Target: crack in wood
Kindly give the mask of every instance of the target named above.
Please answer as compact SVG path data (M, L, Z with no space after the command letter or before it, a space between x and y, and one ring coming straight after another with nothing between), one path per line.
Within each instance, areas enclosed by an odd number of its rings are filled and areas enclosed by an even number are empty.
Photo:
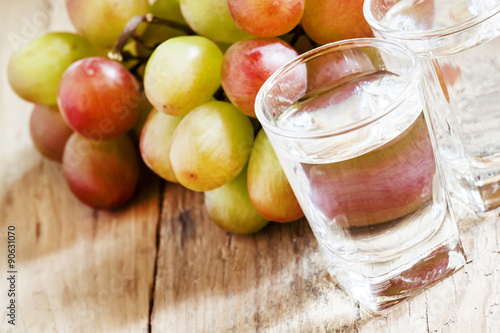
M356 309L356 319L358 323L361 319L361 310L360 303L356 301L355 303ZM357 331L357 328L356 329Z
M499 244L498 239L498 225L499 224L495 223L495 242L497 249Z
M91 230L91 238L94 239L96 238L97 234L98 225L99 219L99 211L96 209L94 209L92 213Z
M427 293L425 293L425 312L426 328L426 332L429 333L430 333L429 323L428 306Z
M451 279L453 287L454 295L454 303L455 307L458 311L459 308L458 303L458 295L456 285L455 276L453 275L452 274Z
M161 224L163 213L163 205L164 193L166 185L166 181L161 181L159 184L159 190L158 201L159 209L156 230L155 258L154 265L153 273L153 277L150 291L149 304L147 332L152 333L152 318L154 307L156 281L158 270L158 263L159 253L161 238Z
M41 235L41 223L39 219L37 219L36 223L35 232L36 236L36 240L38 241Z
M191 208L181 213L180 213L177 219L181 226L180 245L182 250L183 248L184 250L184 245L188 239L194 238L195 236L194 223L191 216L193 211Z

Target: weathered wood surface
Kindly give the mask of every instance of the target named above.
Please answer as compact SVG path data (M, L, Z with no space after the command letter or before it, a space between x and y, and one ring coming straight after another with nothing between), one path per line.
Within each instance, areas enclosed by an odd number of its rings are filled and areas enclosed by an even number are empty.
M61 176L58 164L42 160L32 146L28 132L28 122L31 106L15 96L8 86L5 70L13 46L7 37L9 33L23 34L22 28L38 12L51 5L50 23L34 32L38 35L47 30L71 30L62 0L19 0L1 2L0 79L0 243L0 332L323 332L500 332L500 233L498 213L494 212L475 220L468 211L459 212L461 234L469 261L465 268L421 294L392 308L375 318L368 315L333 282L323 269L324 264L311 231L305 220L286 225L272 224L255 235L244 237L229 234L214 226L203 207L203 194L187 191L178 185L162 183L146 172L136 197L127 207L115 212L94 211L80 204L71 194ZM17 323L15 327L7 324L6 233L8 225L16 225L18 272Z
M33 34L39 35L48 29L52 31L66 29L69 25L62 2L53 2L51 11L46 10L47 1L43 2L21 0L13 2L1 1L1 46L0 177L0 262L1 272L0 294L1 332L148 332L149 312L156 251L156 237L159 213L159 181L147 173L135 199L127 207L115 212L95 211L83 205L72 196L61 174L61 169L58 164L43 160L34 149L29 136L28 121L32 106L16 97L7 85L6 71L8 58L15 46L11 42L14 35L23 37L29 23L36 24L33 18L48 13L53 17L47 27L41 24ZM7 253L6 238L8 224L16 227L16 267L17 271L16 296L17 319L15 327L7 323Z
M202 207L203 195L181 190L178 185L167 185L164 193L153 312L152 327L160 332L167 328L174 332L210 332L214 331L243 332L494 332L500 331L500 257L498 218L494 212L482 220L472 220L470 212L459 210L464 247L468 253L468 263L465 268L421 294L390 309L374 318L361 309L341 290L336 286L322 269L324 265L311 231L304 221L286 225L273 224L254 236L246 237L235 236L214 228Z

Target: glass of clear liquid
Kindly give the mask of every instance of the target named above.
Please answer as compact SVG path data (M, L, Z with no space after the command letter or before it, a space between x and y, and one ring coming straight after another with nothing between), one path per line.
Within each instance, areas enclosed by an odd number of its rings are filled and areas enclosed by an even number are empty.
M420 291L452 273L464 265L465 259L446 191L441 180L439 163L434 152L434 139L427 121L426 108L421 86L421 65L415 54L405 47L391 42L373 38L351 40L325 45L300 56L280 69L268 79L259 92L255 105L256 113L276 153L319 244L330 272L344 288L367 309L376 312L388 307Z
M500 59L500 1L486 0L366 0L364 4L364 14L376 36L404 44L411 48L419 57L422 63L425 88L443 166L450 190L466 201L478 212L487 212L500 206Z

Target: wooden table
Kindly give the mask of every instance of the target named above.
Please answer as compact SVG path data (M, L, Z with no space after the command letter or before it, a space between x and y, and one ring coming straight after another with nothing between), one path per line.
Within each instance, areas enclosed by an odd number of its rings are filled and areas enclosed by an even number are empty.
M129 205L115 212L98 211L85 207L73 197L62 177L60 165L42 159L32 146L28 131L28 120L32 106L20 100L9 88L5 72L9 56L19 40L40 35L46 31L72 30L62 0L18 0L1 2L0 97L0 307L0 332L307 332L500 332L500 233L498 213L493 212L479 219L465 209L459 216L463 242L468 255L468 264L456 274L408 301L404 301L375 318L368 315L334 283L323 269L324 264L311 230L305 221L282 225L273 223L257 234L245 237L228 234L214 225L209 219L203 205L203 194L191 192L177 185L163 182L145 170L136 196ZM16 226L16 326L7 324L7 226Z

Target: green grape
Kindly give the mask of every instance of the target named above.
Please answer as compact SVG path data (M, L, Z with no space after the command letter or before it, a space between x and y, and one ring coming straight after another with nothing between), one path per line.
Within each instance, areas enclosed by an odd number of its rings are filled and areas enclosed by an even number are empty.
M253 142L253 127L251 121L230 103L217 101L211 101L198 107L185 116L175 131L170 148L170 162L176 177L180 184L192 190L199 191L209 191L221 186L228 182L238 174L247 163Z
M265 132L261 129L256 138L253 146L248 165L248 191L253 204L260 214L270 220L278 222L288 222L296 220L304 216L301 208L295 196L277 157L269 141Z
M135 141L138 143L142 132L142 130L153 108L152 106L147 99L144 93L142 93L141 98L139 102L139 114L138 118L133 127L131 131L132 136Z
M149 10L149 4L147 0L122 0L118 1L114 0L66 0L68 13L73 24L78 31L93 43L105 48L110 49L115 43L128 20L134 16L147 14Z
M247 189L247 170L245 167L237 177L221 187L211 191L205 192L205 204L210 217L218 226L227 231L238 234L248 234L253 233L261 229L268 224L268 221L256 210L251 201Z
M159 17L173 20L179 23L186 23L183 17L180 9L180 5L178 0L156 0L152 5L150 11L152 14Z
M168 181L177 183L178 182L172 169L169 159L170 147L173 134L178 125L182 121L182 116L172 116L164 114L153 109L149 115L144 125L140 139L140 150L142 158L146 165L159 176Z
M10 85L15 92L22 98L36 104L57 105L57 94L59 83L66 68L75 61L82 58L93 56L95 52L90 43L79 35L68 33L48 33L31 41L13 53L8 65L8 77Z
M220 77L223 55L215 43L202 36L181 36L169 39L160 45L152 54L146 66L144 80L145 92L152 105L159 111L172 115L184 115L196 107L208 101L220 85Z
M180 0L181 11L186 21L193 30L199 34L219 42L232 43L244 39L250 38L253 36L238 28L232 18L229 11L227 0L207 0L203 1L195 0Z

